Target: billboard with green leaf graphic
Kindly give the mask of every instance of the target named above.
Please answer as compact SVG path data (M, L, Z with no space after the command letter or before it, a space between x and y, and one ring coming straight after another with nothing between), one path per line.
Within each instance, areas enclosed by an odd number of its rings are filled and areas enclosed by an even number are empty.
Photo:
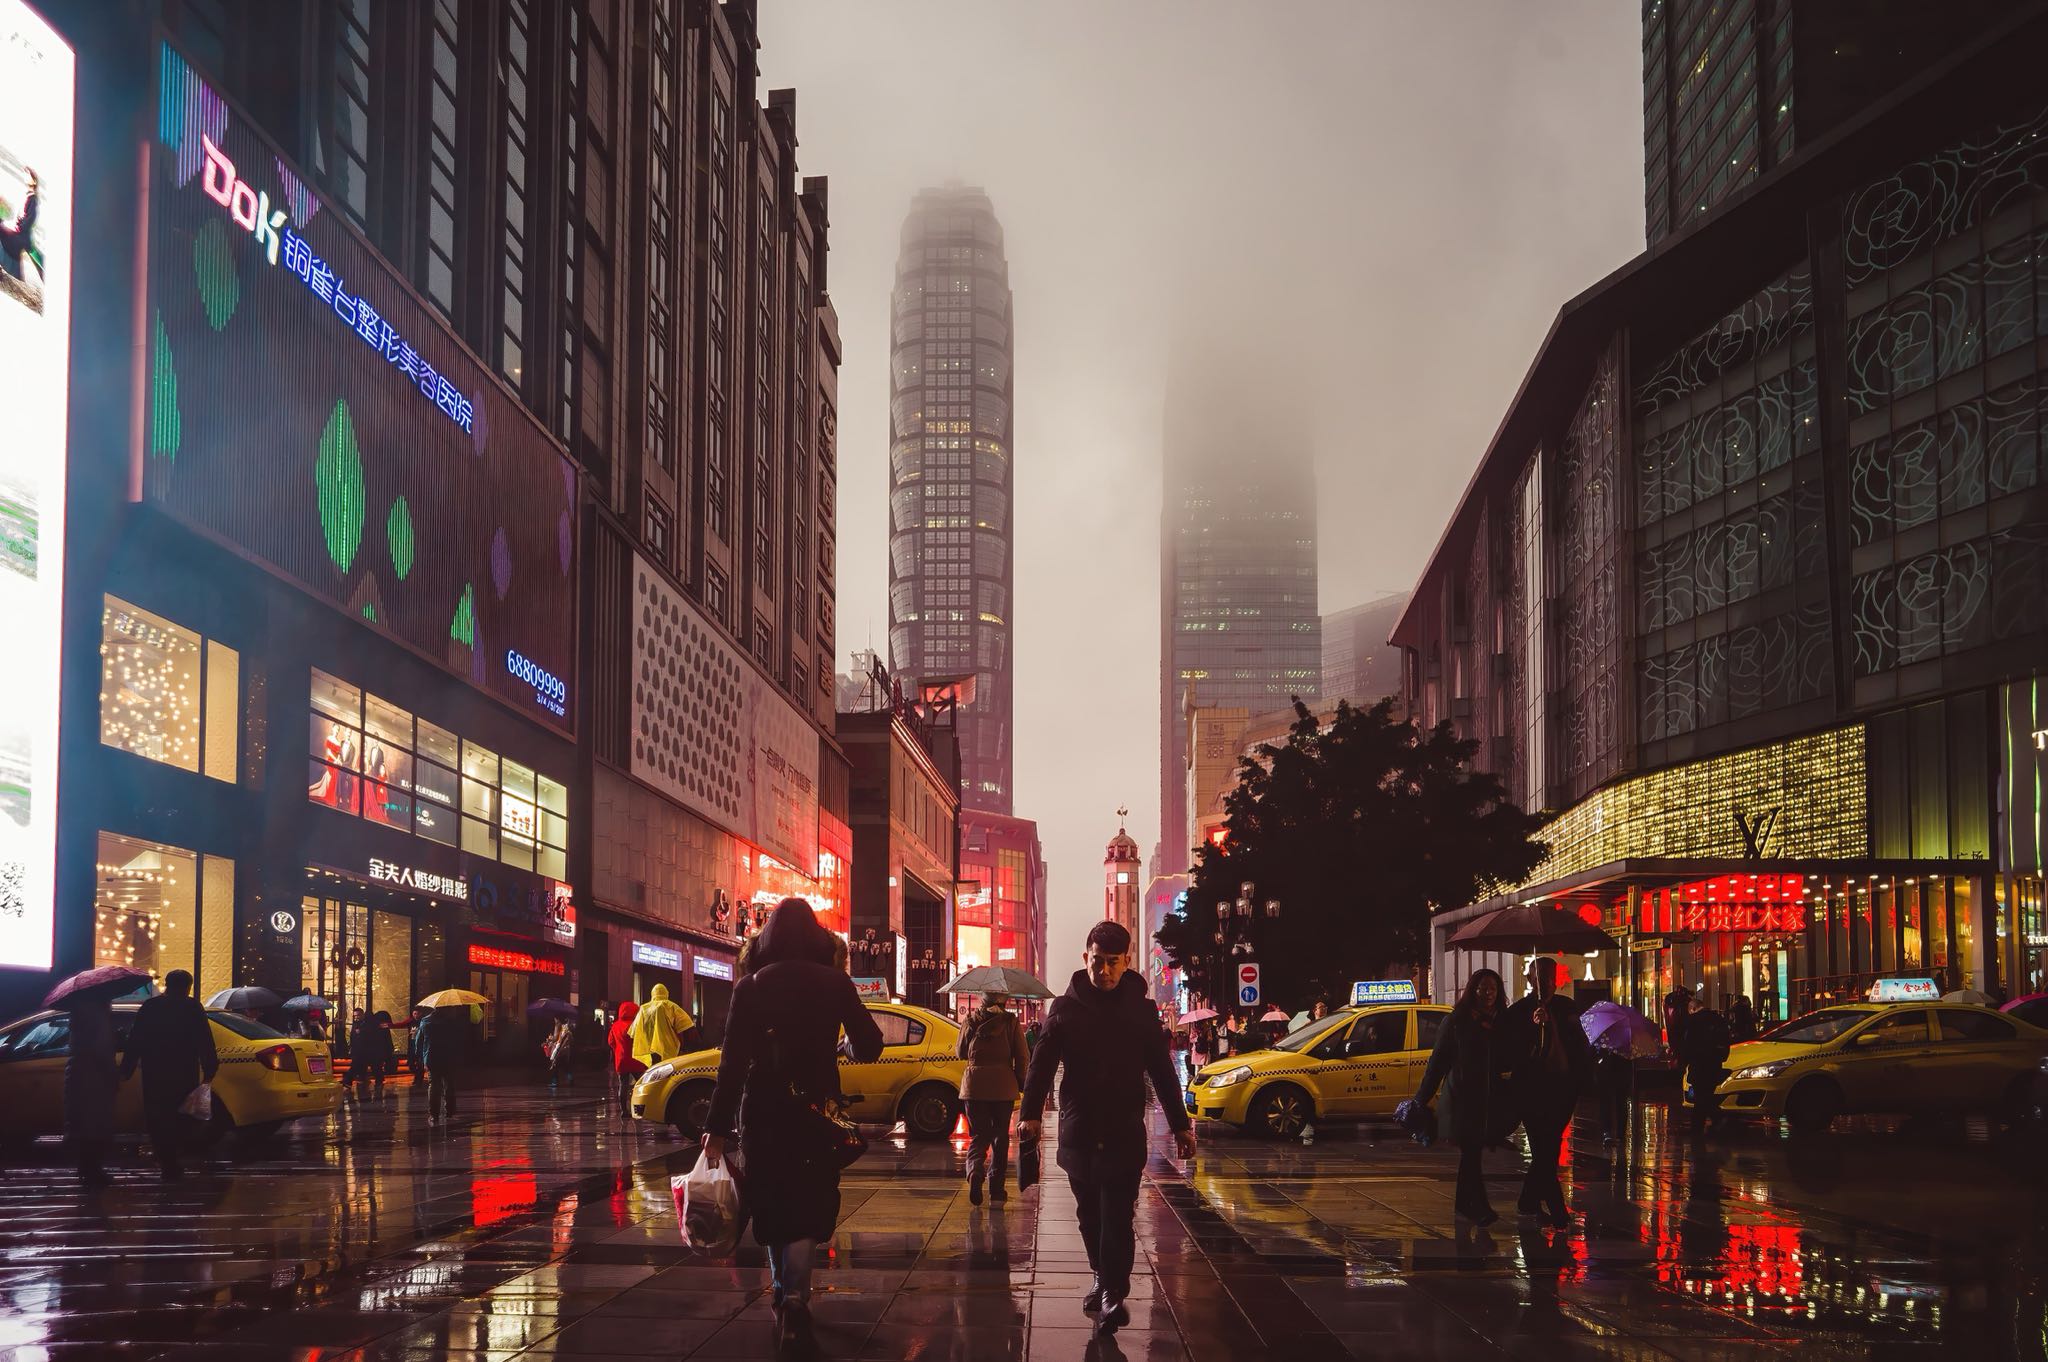
M575 637L576 471L558 445L351 225L168 44L161 51L158 116L150 179L148 420L139 451L144 496L182 521L250 557L539 720L567 732Z

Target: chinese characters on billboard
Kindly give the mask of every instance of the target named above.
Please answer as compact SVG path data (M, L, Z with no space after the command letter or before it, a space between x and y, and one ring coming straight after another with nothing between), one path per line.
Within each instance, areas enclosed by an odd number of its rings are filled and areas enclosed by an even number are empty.
M551 439L351 227L174 49L164 46L149 191L146 423L136 452L144 498L532 716L567 731L574 650L575 470Z

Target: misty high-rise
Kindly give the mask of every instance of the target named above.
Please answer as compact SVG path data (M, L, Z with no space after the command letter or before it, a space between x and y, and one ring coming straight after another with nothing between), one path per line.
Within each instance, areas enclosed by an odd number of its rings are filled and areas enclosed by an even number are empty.
M1185 763L1189 693L1203 706L1242 707L1254 716L1285 708L1293 695L1312 701L1321 687L1321 627L1318 609L1314 480L1305 445L1285 420L1260 421L1256 379L1240 371L1238 384L1199 381L1196 368L1180 362L1170 402L1161 529L1161 837L1155 874L1181 874L1190 864ZM1275 394L1267 397L1274 407L1287 407Z
M918 193L903 226L893 297L891 354L890 653L894 673L917 681L974 676L973 696L959 714L962 805L1008 815L1012 810L1012 447L1012 310L1002 230L987 194L976 188L950 186Z

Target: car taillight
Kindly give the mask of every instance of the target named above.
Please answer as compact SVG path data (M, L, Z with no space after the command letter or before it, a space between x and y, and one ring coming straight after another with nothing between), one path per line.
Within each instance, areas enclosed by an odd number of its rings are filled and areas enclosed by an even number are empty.
M262 1066L273 1071L292 1072L296 1070L296 1062L292 1048L287 1045L280 1044L260 1052L256 1058Z

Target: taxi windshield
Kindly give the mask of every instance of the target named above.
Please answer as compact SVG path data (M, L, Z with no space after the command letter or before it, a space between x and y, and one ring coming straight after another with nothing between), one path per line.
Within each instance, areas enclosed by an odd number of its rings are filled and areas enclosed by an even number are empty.
M1353 1020L1351 1014L1343 1013L1323 1019L1310 1021L1275 1043L1271 1048L1282 1051L1298 1052L1311 1047L1338 1025Z
M1835 1039L1855 1025L1873 1015L1870 1011L1856 1009L1826 1009L1798 1017L1760 1038L1773 1043L1821 1044Z

